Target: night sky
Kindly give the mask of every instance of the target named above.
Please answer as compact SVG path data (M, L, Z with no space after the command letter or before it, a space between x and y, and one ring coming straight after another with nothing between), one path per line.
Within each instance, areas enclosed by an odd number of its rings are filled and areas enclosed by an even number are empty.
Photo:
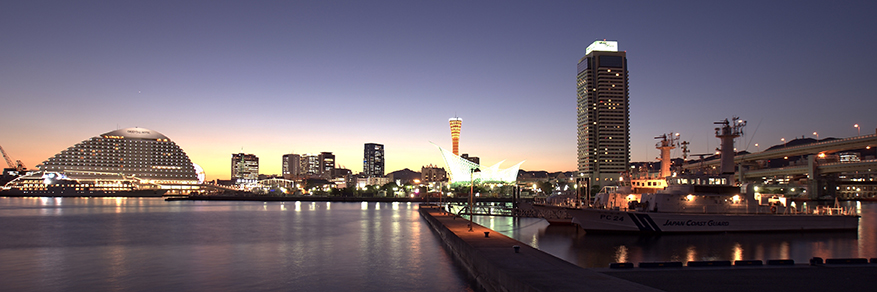
M736 141L738 150L756 151L799 137L855 137L859 123L862 134L874 134L877 127L877 56L877 4L872 1L292 1L6 1L0 4L0 134L0 144L14 160L19 159L31 168L75 143L118 128L141 127L164 133L206 170L208 179L229 179L231 153L242 152L259 155L262 174L279 174L282 154L334 152L339 166L362 172L363 143L385 144L388 171L434 164L444 166L439 152L430 142L450 149L449 117L463 118L460 152L480 157L486 166L505 160L504 168L526 159L522 170L570 171L576 169L576 65L590 43L598 39L615 40L627 54L630 78L631 160L652 162L657 155L654 136L675 131L691 143L692 153L707 153L718 147L713 122L737 115L748 122L744 137Z

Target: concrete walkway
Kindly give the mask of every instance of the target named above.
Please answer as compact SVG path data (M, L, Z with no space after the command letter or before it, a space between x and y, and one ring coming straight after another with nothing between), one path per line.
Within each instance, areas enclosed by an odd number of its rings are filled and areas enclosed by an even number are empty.
M419 211L443 240L447 249L461 263L483 288L489 291L661 291L647 286L579 267L573 264L533 248L513 239L476 224L470 233L468 225L469 221L443 212L439 209L423 206ZM514 246L519 246L519 252L515 251ZM489 237L485 237L485 232L489 232Z
M487 291L709 291L713 292L728 291L768 291L772 292L795 291L874 291L877 284L877 264L829 264L813 266L806 263L784 266L741 266L615 269L603 268L585 269L538 250L477 224L469 231L468 220L445 213L438 209L425 206L420 209L422 215L442 238L446 247L479 283ZM515 245L519 246L519 254L513 249ZM489 237L485 237L484 232L489 232Z

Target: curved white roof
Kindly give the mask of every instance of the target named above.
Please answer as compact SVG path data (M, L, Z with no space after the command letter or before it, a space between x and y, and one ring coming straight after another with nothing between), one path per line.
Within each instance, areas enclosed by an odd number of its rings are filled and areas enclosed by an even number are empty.
M149 129L133 127L134 128L130 128L120 129L102 134L101 136L110 136L123 137L126 139L147 139L151 140L160 139L168 139L166 136L156 131L150 130Z

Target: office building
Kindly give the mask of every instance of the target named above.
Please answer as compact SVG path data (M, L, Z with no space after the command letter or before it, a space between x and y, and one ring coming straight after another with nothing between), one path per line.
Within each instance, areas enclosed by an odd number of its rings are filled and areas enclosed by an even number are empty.
M332 177L333 172L335 168L335 156L330 152L321 152L318 157L319 163L319 171L318 175L323 178L328 179Z
M302 174L302 170L301 155L295 154L285 154L282 158L282 174L283 178L291 180L300 179Z
M384 176L385 165L384 152L384 144L366 143L364 147L363 174L369 177L379 177Z
M579 176L591 179L591 185L605 185L615 183L622 173L626 171L630 160L628 75L626 53L618 50L617 41L596 41L587 47L585 56L578 62L577 71L577 154Z
M259 160L257 156L252 154L236 153L238 154L232 154L231 163L231 180L236 184L244 184L258 181L259 175Z

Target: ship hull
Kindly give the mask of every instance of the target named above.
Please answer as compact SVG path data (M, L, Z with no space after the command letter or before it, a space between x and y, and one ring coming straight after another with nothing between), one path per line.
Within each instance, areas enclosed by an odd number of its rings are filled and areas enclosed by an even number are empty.
M770 214L700 214L640 212L600 209L581 209L540 205L533 207L542 212L548 212L555 214L565 212L573 219L571 221L587 231L596 232L645 233L698 233L721 232L754 232L852 230L858 229L858 216L852 215L822 215L800 214L792 215Z
M166 190L138 190L116 191L80 190L69 190L65 189L61 190L34 190L24 191L12 189L8 190L0 191L0 196L13 197L162 197L166 192Z

